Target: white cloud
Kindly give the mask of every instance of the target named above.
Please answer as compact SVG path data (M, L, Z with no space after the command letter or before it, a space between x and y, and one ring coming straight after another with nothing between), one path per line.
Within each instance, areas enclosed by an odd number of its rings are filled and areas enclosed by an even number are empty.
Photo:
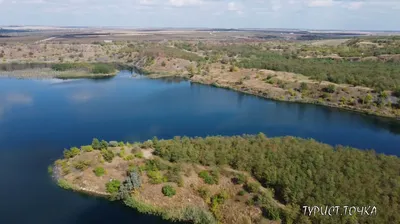
M332 6L334 5L334 1L332 0L311 0L308 2L308 6L313 7L327 7Z
M183 6L196 5L200 5L204 2L200 0L169 0L169 4L175 6L179 7Z
M364 4L364 2L360 2L362 1L358 2L351 2L347 4L346 8L351 9L355 9L353 10L360 9Z

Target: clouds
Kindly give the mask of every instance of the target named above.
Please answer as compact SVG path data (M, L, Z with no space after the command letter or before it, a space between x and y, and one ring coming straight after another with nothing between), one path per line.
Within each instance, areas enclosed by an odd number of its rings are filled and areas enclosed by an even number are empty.
M113 26L152 27L215 27L238 28L242 27L303 28L350 29L400 29L395 22L400 20L400 0L394 0L11 0L0 0L0 12L1 16L0 25L21 24L50 25Z

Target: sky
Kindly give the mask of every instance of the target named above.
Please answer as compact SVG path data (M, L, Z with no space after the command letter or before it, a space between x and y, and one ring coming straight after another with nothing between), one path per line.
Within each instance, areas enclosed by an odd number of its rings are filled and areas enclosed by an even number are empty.
M58 26L119 26L139 28L181 27L236 28L283 28L361 30L400 30L400 0L0 0L0 25L35 25Z

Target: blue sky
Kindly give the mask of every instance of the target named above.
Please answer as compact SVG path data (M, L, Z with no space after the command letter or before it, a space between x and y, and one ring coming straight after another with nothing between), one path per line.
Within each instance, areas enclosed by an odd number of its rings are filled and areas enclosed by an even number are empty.
M296 28L327 29L400 30L400 0L0 0L0 25L34 25L87 26L119 26L142 27L210 27L233 28Z

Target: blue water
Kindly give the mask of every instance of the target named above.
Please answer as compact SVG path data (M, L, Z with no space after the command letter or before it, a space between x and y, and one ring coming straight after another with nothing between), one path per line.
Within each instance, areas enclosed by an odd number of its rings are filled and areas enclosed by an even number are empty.
M0 223L167 223L159 218L140 214L118 203L111 203L104 200L84 196L58 188L47 175L47 166L61 156L64 148L89 144L93 137L109 140L142 141L157 136L161 138L170 138L177 135L195 136L253 134L263 132L268 136L277 136L290 135L313 139L333 145L341 144L366 149L375 149L377 152L400 156L400 122L341 110L312 105L276 102L227 90L182 81L152 80L141 77L132 78L130 72L121 72L116 78L104 80L23 80L0 78Z

